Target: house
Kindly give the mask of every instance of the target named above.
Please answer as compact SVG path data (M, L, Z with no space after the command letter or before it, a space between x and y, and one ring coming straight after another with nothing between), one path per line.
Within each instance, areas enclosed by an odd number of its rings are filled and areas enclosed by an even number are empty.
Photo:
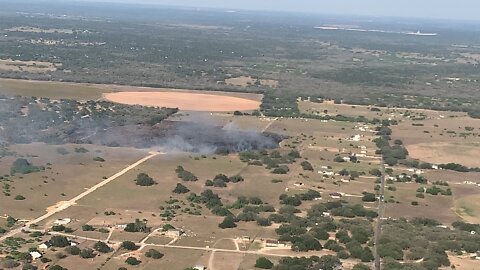
M343 157L342 159L346 162L350 162L351 161L351 157Z
M179 237L184 233L181 230L177 229L170 229L164 234L169 237L172 237L177 238L175 237Z
M242 241L246 242L250 242L251 239L250 236L243 236L242 239Z
M47 249L51 247L52 246L50 242L48 241L47 241L43 243L38 246L39 249Z
M478 260L480 260L480 252L477 252L476 255L475 259Z
M41 258L43 256L40 252L36 251L32 251L31 253L30 251L30 255L33 261L35 261L37 259Z
M70 241L70 246L77 246L79 243L75 241Z
M341 194L337 192L333 192L335 193L331 193L329 194L331 198L335 199L339 199L342 198L342 194Z
M288 244L286 242L280 241L273 239L268 239L263 242L265 242L265 246L268 247L288 247Z
M268 247L278 247L280 246L280 242L277 240L267 239L265 242L265 246Z
M324 170L322 171L318 171L318 173L323 175L330 176L334 176L334 174L335 174L333 170Z
M193 269L198 270L205 270L208 268L202 265L197 265L193 267Z
M330 213L328 212L323 212L322 215L324 217L330 217Z
M298 182L294 184L294 186L299 187L305 186L304 185L304 183L300 182Z
M66 225L70 223L71 221L71 219L69 218L64 218L62 219L58 219L54 221L54 225Z

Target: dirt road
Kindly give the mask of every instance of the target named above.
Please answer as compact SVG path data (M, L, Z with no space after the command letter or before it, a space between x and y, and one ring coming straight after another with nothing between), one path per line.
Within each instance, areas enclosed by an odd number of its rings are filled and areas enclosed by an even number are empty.
M47 213L39 217L24 224L24 226L13 230L4 234L0 239L0 242L21 232L22 229L27 228L31 225L38 223L76 204L76 202L100 188L104 186L133 169L144 162L162 153L159 152L149 152L149 155L145 157L130 165L124 169L110 177L99 183L93 186L84 192L71 199L67 201L63 201L59 202L53 206L47 208Z

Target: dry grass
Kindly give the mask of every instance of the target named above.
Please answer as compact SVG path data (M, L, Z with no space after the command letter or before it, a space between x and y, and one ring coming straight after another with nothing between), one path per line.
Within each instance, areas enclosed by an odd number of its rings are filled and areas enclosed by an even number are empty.
M39 73L43 73L56 71L59 64L54 64L49 62L33 61L24 61L8 59L4 60L0 58L0 70L9 71L20 72Z

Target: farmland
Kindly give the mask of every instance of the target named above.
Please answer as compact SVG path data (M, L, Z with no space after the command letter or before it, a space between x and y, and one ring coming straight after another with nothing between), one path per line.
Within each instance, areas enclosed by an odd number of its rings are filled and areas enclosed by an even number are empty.
M480 132L478 84L478 36L458 31L459 25L425 25L439 36L394 35L397 28L412 27L401 23L376 22L377 26L389 30L391 39L380 38L383 33L326 31L314 27L334 22L310 15L299 21L297 15L268 14L260 19L258 13L180 10L141 6L134 10L143 14L140 19L129 13L131 6L94 4L94 11L79 3L74 13L68 4L51 5L51 10L33 3L25 13L17 13L15 2L0 12L0 201L0 268L40 269L57 265L57 269L190 269L196 265L212 269L259 269L262 264L274 269L372 269L377 255L384 269L469 269L477 265L480 248L480 164L478 159Z

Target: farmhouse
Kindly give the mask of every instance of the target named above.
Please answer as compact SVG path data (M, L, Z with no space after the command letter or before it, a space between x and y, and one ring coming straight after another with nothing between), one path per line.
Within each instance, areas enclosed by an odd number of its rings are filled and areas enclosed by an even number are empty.
M192 268L195 270L205 270L208 268L202 265L197 265Z
M47 249L51 247L53 245L49 244L51 243L47 241L43 243L38 246L39 249Z
M266 241L265 239L265 246L268 247L287 247L287 244L278 240L271 239L267 239Z
M70 223L71 221L71 219L69 218L65 218L61 219L58 219L54 221L54 224L57 225L66 225Z
M31 253L30 251L30 255L33 261L34 260L41 258L43 256L40 252L36 251L32 251Z
M171 237L179 237L184 233L181 230L177 229L169 229L165 234L166 236Z
M329 194L331 198L335 199L339 199L342 198L342 194L341 194L337 192L333 192L335 193L331 193Z

